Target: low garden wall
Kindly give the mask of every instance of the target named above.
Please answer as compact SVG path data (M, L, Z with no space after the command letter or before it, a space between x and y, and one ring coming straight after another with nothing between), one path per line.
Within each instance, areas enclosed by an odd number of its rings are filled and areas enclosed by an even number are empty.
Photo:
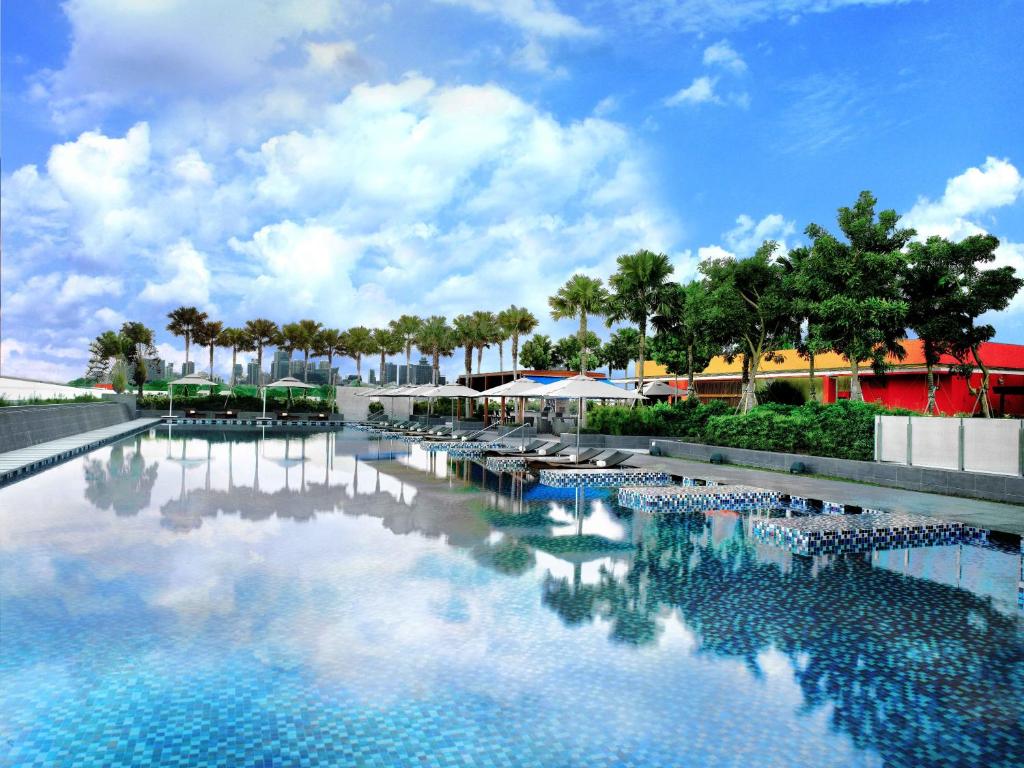
M13 406L0 408L0 452L10 451L129 421L135 418L135 412L127 402L98 402L29 406Z
M1024 478L876 462L717 446L658 438L648 439L652 455L657 454L683 459L709 461L713 454L719 454L726 463L788 472L794 462L801 462L810 473L903 489L990 500L1024 505Z

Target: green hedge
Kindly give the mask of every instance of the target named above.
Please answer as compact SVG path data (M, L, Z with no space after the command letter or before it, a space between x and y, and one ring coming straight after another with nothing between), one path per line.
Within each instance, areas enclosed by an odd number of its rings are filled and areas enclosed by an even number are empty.
M195 409L205 411L222 411L226 408L236 411L261 411L263 407L262 398L254 396L235 395L228 398L226 393L180 397L176 391L173 403L175 410ZM308 398L294 397L290 405L285 397L267 397L266 406L268 412L286 410L298 413L322 411L331 406L330 400L321 398ZM168 408L168 398L166 394L145 395L137 400L137 407L142 409L162 410Z
M759 406L746 414L737 414L720 400L703 404L688 400L671 404L661 403L648 407L629 408L618 406L593 408L589 414L587 431L616 435L645 435L671 437L686 441L722 446L863 460L872 460L874 453L874 417L879 414L911 414L912 411L887 409L876 404L842 401L827 405L808 403L798 406L771 403Z

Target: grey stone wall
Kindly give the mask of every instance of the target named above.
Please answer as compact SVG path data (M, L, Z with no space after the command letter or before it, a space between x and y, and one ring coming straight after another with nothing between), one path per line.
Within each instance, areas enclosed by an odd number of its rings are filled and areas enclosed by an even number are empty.
M110 426L132 420L136 415L127 403L103 402L30 406L14 406L0 408L0 452L6 452L92 430Z
M726 463L775 470L788 471L794 462L802 462L810 473L903 489L1004 502L1024 505L1024 478L981 473L925 468L886 463L862 461L763 451L689 443L663 438L647 438L651 449L672 457L708 461L713 453L722 454Z

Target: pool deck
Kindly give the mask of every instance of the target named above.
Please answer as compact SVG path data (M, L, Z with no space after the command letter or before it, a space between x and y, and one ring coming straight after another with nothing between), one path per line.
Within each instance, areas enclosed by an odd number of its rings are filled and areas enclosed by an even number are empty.
M159 424L161 419L151 418L141 418L43 443L0 454L0 486L9 483L123 437Z
M715 481L720 483L749 485L807 498L824 500L873 509L922 515L961 522L974 527L1024 536L1024 507L1014 505L848 482L725 465L718 465L639 453L627 463L633 466L662 470L681 476Z

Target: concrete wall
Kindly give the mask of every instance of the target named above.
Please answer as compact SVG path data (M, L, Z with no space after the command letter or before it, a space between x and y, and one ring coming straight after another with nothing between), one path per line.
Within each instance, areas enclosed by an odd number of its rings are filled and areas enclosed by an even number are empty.
M662 438L648 438L651 449L665 455L679 458L706 461L715 453L721 454L727 463L775 470L788 471L794 462L802 462L810 473L904 489L1005 502L1024 505L1024 478L892 464L753 450L689 443Z
M65 404L32 406L17 406L0 408L0 452L7 452L84 432L125 422L135 418L134 410L126 403L95 403Z

